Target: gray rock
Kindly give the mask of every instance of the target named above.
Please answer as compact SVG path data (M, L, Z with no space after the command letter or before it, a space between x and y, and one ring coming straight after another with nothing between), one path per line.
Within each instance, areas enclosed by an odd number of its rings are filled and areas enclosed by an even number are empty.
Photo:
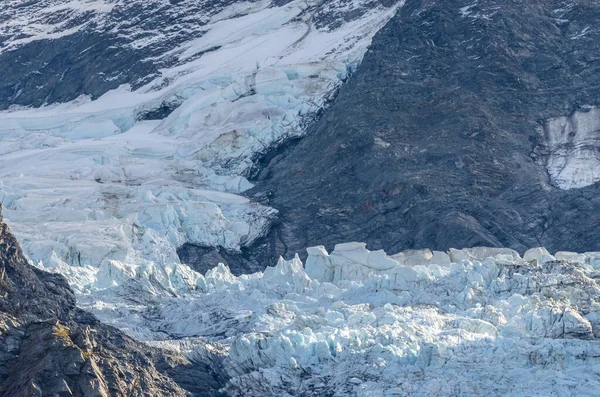
M115 328L102 324L91 314L76 308L74 295L63 276L42 272L28 264L17 241L3 222L0 213L0 396L140 396L144 395L161 396L219 396L218 391L224 381L212 369L209 363L197 362L193 363L181 356L147 346L128 337Z
M250 196L280 210L280 217L268 235L249 250L254 256L245 260L253 264L270 263L281 254L288 258L308 246L323 244L330 250L336 242L365 241L370 249L384 249L388 252L426 248L441 250L474 246L507 247L522 253L529 247L545 246L552 252L563 250L582 252L600 249L597 227L600 223L600 185L594 184L580 189L560 190L551 180L547 171L548 143L543 132L546 120L567 116L576 111L598 105L600 98L600 31L584 28L596 25L600 17L600 5L596 2L575 2L568 8L559 0L505 2L408 0L398 14L376 35L359 69L341 89L331 108L310 129L306 138L274 150L260 165ZM460 10L469 5L468 13Z

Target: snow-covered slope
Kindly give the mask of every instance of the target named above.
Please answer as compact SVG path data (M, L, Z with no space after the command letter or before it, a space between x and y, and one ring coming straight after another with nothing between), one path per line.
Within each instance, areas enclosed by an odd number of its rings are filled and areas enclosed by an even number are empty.
M345 1L215 0L74 0L8 1L0 6L0 66L6 69L0 84L0 110L14 104L30 106L73 100L83 93L96 98L124 83L138 90L158 78L157 84L171 84L175 75L199 69L194 61L206 53L223 47L218 56L204 57L200 64L210 63L213 70L220 70L226 73L243 65L246 70L258 67L264 69L280 60L279 65L320 61L326 59L354 63L361 57L374 32L392 15L400 0L385 1L361 0ZM284 53L297 53L294 59L283 60ZM209 71L205 66L202 73L206 75ZM165 69L172 69L171 73L165 73Z
M561 189L572 189L585 187L600 181L600 157L598 153L600 138L600 109L590 106L586 106L567 117L561 117L548 120L543 127L544 135L546 139L547 161L547 168L553 182Z
M122 86L94 100L84 95L71 102L35 108L13 108L0 113L0 198L5 208L5 215L29 258L40 267L66 275L79 296L80 306L95 307L100 318L118 322L115 314L152 303L160 305L161 299L185 294L198 288L199 276L177 259L176 248L187 242L236 250L263 234L276 211L237 195L252 186L245 177L255 156L287 138L299 136L361 60L374 34L391 18L401 3L364 1L292 2L179 2L171 7L162 3L97 1L85 2L38 1L25 6L11 1L1 11L17 16L2 18L3 51L15 51L28 43L64 37L83 31L114 31L127 36L130 47L161 45L161 54L155 56L165 67L146 84ZM188 32L187 39L174 41L144 33L144 23L132 24L130 30L114 21L136 12L140 18L165 20L167 13L180 15L172 28ZM115 311L107 314L99 308L106 306ZM185 29L196 25L197 35ZM153 27L162 33L166 26ZM156 14L163 6L165 15Z
M481 248L432 253L428 250L407 252L393 256L410 265L404 265L381 251L370 252L360 243L339 244L330 255L321 247L309 248L306 266L298 259L280 262L261 273L235 277L222 265L208 272L201 280L197 294L159 310L146 310L137 321L152 322L155 329L171 336L191 338L186 342L158 344L179 349L192 357L221 355L217 365L231 376L225 391L231 396L325 396L471 396L475 395L514 396L594 396L600 393L600 345L596 342L600 332L600 287L597 282L600 253L580 254L561 252L552 257L544 248L530 249L522 258L513 250Z

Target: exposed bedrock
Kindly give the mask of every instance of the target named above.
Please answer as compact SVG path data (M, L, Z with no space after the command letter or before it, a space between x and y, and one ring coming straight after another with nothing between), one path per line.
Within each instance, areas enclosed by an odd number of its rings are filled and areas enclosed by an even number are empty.
M588 251L600 249L597 227L600 223L600 186L596 183L597 109L600 98L599 57L600 33L592 28L600 16L598 3L550 1L504 2L487 0L474 3L456 0L442 2L409 0L393 19L377 34L361 65L320 121L311 127L307 137L270 155L256 179L257 186L248 194L281 212L268 237L254 243L251 262L259 263L282 254L288 257L310 245L323 244L330 250L337 241L365 240L370 248L391 251L429 247L436 250L477 246L508 247L521 252L532 246L546 246L550 250Z
M92 314L76 308L74 295L63 276L42 271L28 264L17 241L11 233L0 214L0 396L140 396L144 395L161 396L216 396L223 380L212 371L208 363L199 362L193 363L182 356L151 347L136 341L115 328L100 323Z

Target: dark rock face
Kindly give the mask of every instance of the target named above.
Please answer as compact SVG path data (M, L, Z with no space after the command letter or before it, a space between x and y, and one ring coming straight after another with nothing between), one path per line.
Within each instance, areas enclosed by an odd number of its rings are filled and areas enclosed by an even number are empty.
M18 243L0 216L0 396L8 396L184 396L191 395L216 396L222 380L201 362L193 364L183 357L146 346L126 336L117 329L102 324L92 315L76 308L74 295L63 276L41 271L30 266L25 259Z
M144 0L97 2L89 7L72 7L60 0L40 0L24 2L9 2L0 9L0 21L9 20L15 22L0 30L0 70L4 71L0 84L0 111L15 105L35 107L74 100L82 95L88 95L95 99L110 90L127 83L134 89L138 89L161 75L160 69L167 68L191 61L218 48L212 48L186 59L178 59L183 50L180 46L203 35L211 18L239 0ZM345 3L322 2L308 7L305 12L312 13L318 28L337 28L345 21L352 21L379 4L390 8L396 0L371 0L361 7L345 9ZM165 104L146 116L150 119L164 118L172 109L172 104ZM270 7L285 6L290 0L273 0ZM168 78L163 78L160 83L165 86L171 83Z
M234 274L252 273L254 271L263 270L258 267L254 268L250 262L245 261L243 255L229 251L222 247L209 247L186 243L176 251L182 263L190 264L197 272L204 274L215 266L215 264L222 263L226 264Z
M0 109L5 109L14 104L33 106L39 106L50 103L71 101L83 93L96 98L111 89L156 73L157 67L150 62L135 62L142 55L133 50L122 46L125 44L114 38L108 38L94 32L82 32L56 40L46 40L33 42L28 45L0 55L0 68L6 72L0 84Z
M249 194L280 211L280 218L267 237L253 247L253 263L271 264L278 255L292 256L296 252L303 253L306 246L323 244L330 248L337 242L365 241L372 250L382 248L391 253L410 248L442 249L477 246L508 247L521 251L528 247L543 245L550 250L600 251L597 227L600 223L600 188L598 184L579 189L561 190L552 184L544 164L544 137L541 127L546 119L568 115L585 105L598 106L600 99L600 30L593 29L600 17L600 6L597 2L545 0L503 2L490 0L476 2L455 0L410 0L377 36L357 72L347 83L323 118L311 128L307 137L271 157L256 178L257 187Z

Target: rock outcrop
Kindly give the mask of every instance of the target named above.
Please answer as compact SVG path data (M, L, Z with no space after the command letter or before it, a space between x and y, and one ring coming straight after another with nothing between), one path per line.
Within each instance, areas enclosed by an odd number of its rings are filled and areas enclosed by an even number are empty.
M280 148L265 160L252 194L281 212L279 219L269 236L254 246L257 252L249 261L266 263L281 254L290 257L309 245L324 244L329 250L338 241L366 241L370 247L395 252L409 248L441 249L479 246L508 247L523 253L529 247L542 245L551 250L585 251L600 250L597 227L600 223L600 187L596 173L598 147L596 115L600 97L599 63L600 31L592 28L600 17L600 7L597 2L545 0L507 2L491 0L479 1L449 0L444 2L408 0L398 14L378 33L358 70L341 90L332 107L301 141Z
M150 347L134 340L115 328L102 324L91 314L76 308L75 298L66 281L61 275L48 273L29 265L23 255L19 244L0 215L0 395L7 396L182 396L192 395L218 396L219 378L200 363L193 364L182 356Z

